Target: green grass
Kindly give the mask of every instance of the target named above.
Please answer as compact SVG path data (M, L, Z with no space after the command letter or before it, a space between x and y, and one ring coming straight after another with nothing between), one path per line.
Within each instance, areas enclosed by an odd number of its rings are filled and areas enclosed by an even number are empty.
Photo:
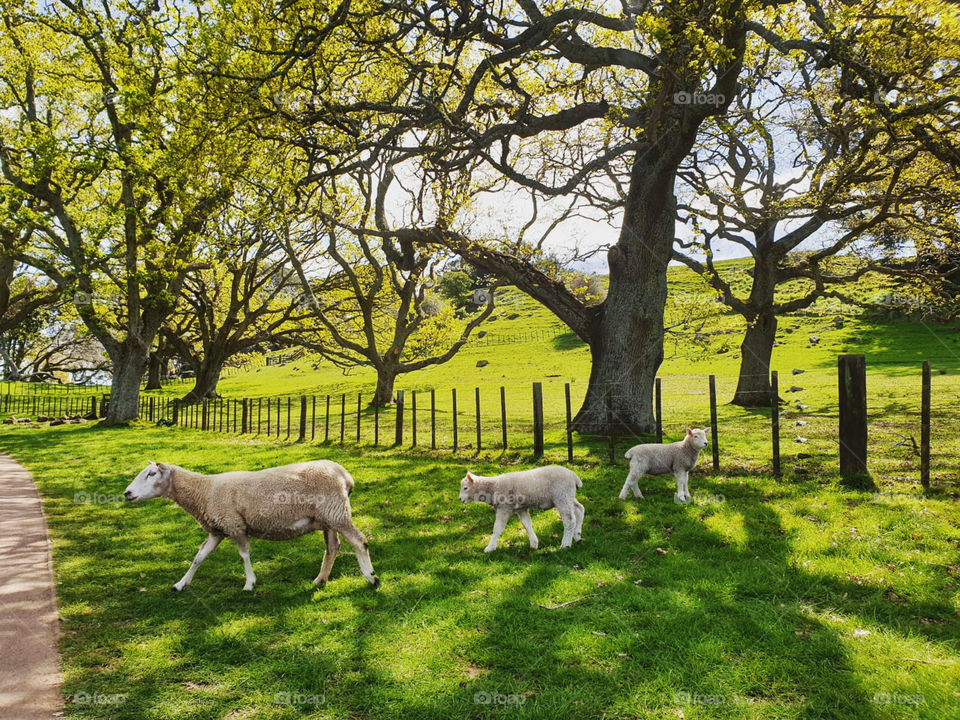
M779 482L758 474L694 472L692 506L674 505L670 479L646 479L644 501L618 501L625 468L580 464L586 517L582 542L563 552L558 547L562 527L553 511L534 514L542 549L531 551L515 518L492 556L482 552L494 519L488 506L458 504L458 482L466 469L497 471L498 463L431 457L250 440L142 425L130 430L75 426L39 430L3 426L0 445L33 470L44 499L53 545L62 632L65 695L122 704L67 704L68 717L127 718L446 718L457 717L948 718L960 688L956 496L944 489L925 499L904 483L873 493L842 489L828 476ZM259 583L253 595L242 593L242 566L231 542L210 556L184 594L170 591L205 536L192 518L163 500L130 507L114 501L148 459L162 459L202 471L260 467L318 457L340 460L355 475L354 520L369 537L372 559L383 584L378 592L369 590L349 552L342 552L327 588L317 591L309 584L319 567L323 541L316 535L287 543L255 541L252 552ZM477 704L487 692L515 704Z
M32 469L43 497L54 545L66 697L102 701L67 704L70 718L498 718L953 718L960 701L960 609L956 413L960 392L957 327L867 315L823 301L804 314L782 318L774 358L786 404L781 421L784 478L770 478L770 413L727 405L735 387L742 320L713 310L712 295L689 270L671 269L672 298L703 298L709 343L702 347L689 336L668 336L662 373L666 440L709 422L708 374L718 376L720 472L711 472L707 454L691 480L692 506L675 506L670 478L644 479L645 501L616 499L626 471L621 453L636 438L621 438L611 467L604 440L575 437L575 469L583 476L584 541L561 553L561 525L552 511L533 516L542 549L531 551L515 518L492 556L482 554L494 520L490 508L457 503L457 483L468 468L492 473L531 463L531 382L544 383L547 460L565 461L564 384L570 382L575 412L589 372L589 350L533 301L511 290L486 330L496 345L469 344L451 363L400 378L408 410L402 447L392 449L394 410L381 413L380 447L373 447L373 410L362 406L361 444L354 447L357 391L369 397L373 376L368 370L342 371L309 357L292 364L233 371L219 386L228 399L257 398L262 416L258 437L136 424L133 428L0 426L0 446ZM262 467L320 457L342 461L358 480L352 501L357 525L367 534L382 590L369 591L346 545L325 590L311 587L323 550L319 535L287 543L253 542L257 592L242 594L242 564L229 541L210 557L185 593L171 592L205 535L189 516L162 500L131 507L114 501L147 460L164 460L206 472ZM870 490L851 489L837 480L836 355L844 351L867 355ZM283 429L265 438L265 398L319 395L315 443L286 442L286 398L281 399ZM918 483L920 362L933 362L933 490L924 495ZM429 452L429 389L436 390L438 451ZM507 397L509 448L500 447L499 386ZM411 449L410 392L418 391L418 447ZM475 448L474 388L480 388L483 446ZM452 452L453 388L458 389L459 450ZM339 446L341 393L347 394L344 447ZM330 442L324 443L325 395L331 394ZM171 385L151 396L169 400L189 386ZM855 289L865 297L884 290L875 280ZM742 262L728 264L731 280L744 283ZM544 340L520 336L553 328Z

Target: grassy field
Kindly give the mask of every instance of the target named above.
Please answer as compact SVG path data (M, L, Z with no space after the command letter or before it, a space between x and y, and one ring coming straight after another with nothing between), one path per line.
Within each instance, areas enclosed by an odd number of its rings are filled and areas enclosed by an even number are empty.
M668 479L648 479L643 501L616 499L625 469L580 463L586 516L582 542L565 552L558 549L562 527L553 511L533 516L542 549L531 552L515 519L492 556L482 553L494 519L488 506L458 504L458 482L467 468L496 471L500 464L453 458L413 458L396 450L376 452L250 440L144 425L131 429L67 426L42 430L2 426L0 446L31 467L41 489L53 540L64 659L68 716L106 718L497 718L950 718L960 702L958 549L960 542L955 496L941 489L924 498L910 484L871 491L846 490L827 475L781 482L754 473L694 473L692 506L674 505ZM171 591L205 535L190 517L165 501L125 507L119 494L149 459L161 459L202 471L261 467L321 456L341 461L358 481L353 500L356 523L368 536L381 590L369 590L349 552L343 552L325 590L311 587L323 549L319 535L287 543L254 541L252 554L259 584L252 596L241 592L242 566L230 542L213 554L184 594Z
M373 447L372 409L361 407L361 444L355 445L357 392L369 397L373 375L361 369L348 374L310 357L281 367L257 365L230 373L219 386L226 399L257 398L261 415L259 437L137 424L133 428L0 426L0 447L32 469L43 497L54 545L68 716L104 718L954 718L960 703L960 619L957 409L960 393L957 325L865 314L827 302L782 320L773 362L781 374L783 479L770 477L770 412L728 406L735 386L742 321L720 311L693 273L674 268L668 319L688 321L685 333L669 335L662 373L666 440L709 422L708 375L717 375L721 470L713 472L707 454L691 479L692 506L675 505L669 478L642 480L646 500L617 500L626 470L621 454L636 438L620 438L612 466L604 438L576 438L574 467L585 481L580 497L587 511L582 543L560 552L561 524L553 511L533 516L541 548L532 552L515 518L490 557L482 553L494 521L491 508L457 502L458 481L467 469L491 473L531 465L531 382L544 383L547 461L565 461L564 384L569 382L575 412L589 371L589 351L530 299L509 291L486 332L448 364L400 378L397 388L419 393L418 448L413 450L409 413L402 446L392 449L394 411L382 411L380 447ZM163 460L201 471L265 467L321 456L342 462L358 480L352 501L357 524L368 536L381 590L369 591L346 545L325 590L311 587L323 550L319 535L287 543L253 542L258 585L253 596L241 592L243 566L229 541L209 558L184 594L171 592L205 535L190 517L164 501L125 507L119 494L148 460ZM836 355L863 352L868 364L870 482L852 489L837 478ZM266 398L280 398L283 424L287 397L319 395L315 441L299 444L277 436L275 409L268 439L263 415ZM933 489L924 495L918 482L920 363L933 363ZM436 390L438 451L429 451L428 393ZM507 397L509 444L500 447L499 386ZM474 388L481 393L482 449L475 446ZM458 390L459 449L452 452L453 388ZM171 385L151 396L160 401L184 393L187 386ZM340 394L346 394L345 444L340 446ZM324 441L326 394L332 395L329 442ZM865 295L885 290L873 281L858 288ZM29 385L10 391L40 393ZM732 279L744 269L731 262Z

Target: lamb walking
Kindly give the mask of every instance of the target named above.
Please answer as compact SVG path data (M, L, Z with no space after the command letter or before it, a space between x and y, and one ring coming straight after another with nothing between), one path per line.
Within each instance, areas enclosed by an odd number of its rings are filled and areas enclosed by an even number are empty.
M576 500L576 490L582 486L582 480L572 471L562 466L552 465L523 471L510 472L495 476L486 477L469 473L462 479L459 498L462 503L477 502L489 504L497 511L492 537L484 552L491 552L497 548L499 538L512 514L517 514L527 533L531 549L538 549L538 539L533 530L529 510L556 508L564 526L561 548L569 547L572 540L580 541L585 508Z
M352 522L349 497L354 485L351 475L339 464L324 459L254 471L227 472L213 475L202 475L170 464L150 462L126 489L124 496L131 503L158 497L169 498L194 517L208 534L183 578L173 586L178 592L190 584L198 567L226 536L237 544L245 569L245 591L252 591L256 580L249 555L249 538L288 540L323 529L326 545L319 575L314 580L314 585L324 585L328 579L340 546L339 533L354 547L361 572L374 588L380 586L369 556L365 538Z
M644 474L657 475L672 473L677 483L676 503L689 503L691 498L688 487L688 475L697 462L701 451L708 445L707 434L709 430L688 428L684 440L670 444L642 444L634 446L625 453L625 457L631 462L628 475L619 496L620 500L625 500L631 488L635 497L643 498L637 482Z

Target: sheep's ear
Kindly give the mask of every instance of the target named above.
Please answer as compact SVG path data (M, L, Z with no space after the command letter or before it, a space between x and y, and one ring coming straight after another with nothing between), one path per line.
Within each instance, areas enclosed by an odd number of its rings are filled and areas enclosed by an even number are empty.
M475 482L474 477L468 472L466 476L469 483L471 483L471 484Z
M692 435L692 430L691 428L687 428L686 434L689 436Z
M711 433L711 429L709 428L708 428L704 430L704 434L707 435L708 435Z
M169 470L169 466L167 464L163 463L156 463L157 468L161 473L161 474L165 473Z

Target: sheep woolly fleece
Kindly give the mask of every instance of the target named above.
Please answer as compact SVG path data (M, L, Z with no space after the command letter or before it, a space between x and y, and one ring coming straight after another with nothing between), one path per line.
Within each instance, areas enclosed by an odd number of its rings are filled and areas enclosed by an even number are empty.
M624 455L630 462L630 469L619 498L625 500L630 489L638 499L643 497L637 482L644 474L659 475L673 473L677 483L677 493L674 500L686 504L691 500L688 487L688 474L697 463L700 453L707 445L706 431L702 429L688 429L683 441L667 444L642 444L632 447Z
M318 460L252 471L237 471L205 475L164 463L150 463L127 488L124 496L132 502L158 497L169 498L194 517L209 535L187 573L175 587L178 591L189 584L197 567L225 536L235 540L244 562L246 578L245 590L252 590L255 579L249 560L249 538L288 540L323 529L327 545L320 573L314 582L321 585L327 580L339 547L338 532L354 547L363 574L375 587L380 583L373 571L364 537L353 524L349 497L354 485L353 477L341 466L331 461Z
M461 482L460 500L464 503L477 502L489 504L495 508L496 516L493 534L485 552L496 550L499 538L512 514L517 513L527 533L531 548L537 549L538 540L533 530L529 510L556 508L564 525L564 531L561 547L569 547L572 540L579 541L585 508L576 500L576 490L582 486L582 480L572 471L557 464L528 470L505 473L497 476L480 476L468 472Z

